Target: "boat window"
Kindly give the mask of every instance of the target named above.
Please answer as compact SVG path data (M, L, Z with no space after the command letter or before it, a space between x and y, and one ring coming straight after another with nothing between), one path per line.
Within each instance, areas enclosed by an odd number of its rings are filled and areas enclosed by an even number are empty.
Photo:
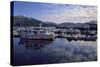
M32 32L36 35L37 35L37 32L35 31Z
M40 33L43 33L43 31L40 31Z
M33 31L33 33L36 33L36 31Z
M28 32L26 30L23 32Z
M31 33L31 31L28 32Z

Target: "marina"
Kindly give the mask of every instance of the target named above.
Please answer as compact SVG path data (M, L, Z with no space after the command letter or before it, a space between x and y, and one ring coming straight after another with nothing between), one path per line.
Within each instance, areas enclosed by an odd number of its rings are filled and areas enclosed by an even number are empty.
M91 29L86 28L86 29L82 27L82 29L80 28L70 28L72 27L66 28L58 27L48 26L44 26L41 24L38 25L40 26L31 26L23 27L19 26L17 27L13 27L13 45L14 51L13 64L16 65L23 65L40 64L49 64L56 63L77 62L92 61L96 61L97 59L97 30L95 28Z
M46 64L65 63L80 62L97 61L97 47L98 35L97 37L98 32L97 25L98 27L97 14L97 6L95 5L91 5L65 4L50 3L32 2L13 1L12 3L11 1L11 26L11 50L11 65L15 66L26 65L35 65Z
M81 34L80 30L78 30L70 29L72 30L68 29L58 29L54 27L42 27L41 23L39 27L24 27L14 28L13 35L15 37L19 37L23 39L27 39L40 40L52 40L56 38L66 38L68 40L79 40L92 41L96 41L97 37L96 35L96 31L90 31L90 34L86 35L85 34Z

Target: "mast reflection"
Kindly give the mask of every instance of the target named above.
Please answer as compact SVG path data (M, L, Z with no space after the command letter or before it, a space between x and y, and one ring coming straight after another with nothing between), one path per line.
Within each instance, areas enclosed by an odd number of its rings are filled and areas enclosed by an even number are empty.
M24 46L28 49L42 49L40 48L47 46L45 45L49 45L54 41L52 40L32 40L28 39L30 40L26 39L28 40L24 39L20 39L19 45L26 45Z

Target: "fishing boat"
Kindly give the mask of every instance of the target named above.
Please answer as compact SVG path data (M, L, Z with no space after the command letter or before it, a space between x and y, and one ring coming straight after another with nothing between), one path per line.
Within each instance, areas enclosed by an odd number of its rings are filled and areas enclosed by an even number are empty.
M45 27L42 27L41 23L39 27L27 27L24 29L20 31L20 37L23 39L28 39L41 40L53 40L55 37L54 33L51 31L46 30Z

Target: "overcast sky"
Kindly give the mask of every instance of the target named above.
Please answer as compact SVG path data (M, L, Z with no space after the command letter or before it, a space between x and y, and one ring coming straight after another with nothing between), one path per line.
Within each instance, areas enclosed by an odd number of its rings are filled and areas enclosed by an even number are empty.
M17 15L22 15L38 19L42 21L54 22L56 23L71 22L76 22L74 23L78 22L82 23L87 22L93 20L97 20L97 8L96 6L88 5L79 5L65 4L60 4L46 3L27 2L14 2L14 13L15 17Z

